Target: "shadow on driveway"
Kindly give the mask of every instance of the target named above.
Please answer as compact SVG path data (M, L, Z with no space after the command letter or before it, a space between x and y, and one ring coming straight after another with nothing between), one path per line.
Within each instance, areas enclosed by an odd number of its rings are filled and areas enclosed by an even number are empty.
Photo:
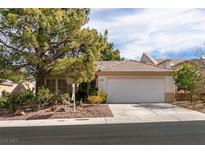
M140 108L141 107L149 109L160 109L158 110L163 109L176 109L179 107L170 104L164 103L136 103L137 105L133 107Z

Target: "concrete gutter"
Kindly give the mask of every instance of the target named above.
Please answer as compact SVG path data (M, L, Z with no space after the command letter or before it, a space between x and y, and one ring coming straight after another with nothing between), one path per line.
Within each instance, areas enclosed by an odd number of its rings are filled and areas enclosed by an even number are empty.
M38 126L55 126L72 125L81 125L102 124L106 124L106 122L105 118L77 118L75 119L51 119L33 120L16 120L0 121L0 127L21 127Z
M109 117L103 117L101 118L84 118L66 119L51 119L33 120L16 120L0 121L0 128L3 127L21 127L38 126L57 126L74 125L90 125L107 124L125 123L141 123L145 122L141 120L136 120L136 118L129 118ZM150 122L152 122L151 120Z

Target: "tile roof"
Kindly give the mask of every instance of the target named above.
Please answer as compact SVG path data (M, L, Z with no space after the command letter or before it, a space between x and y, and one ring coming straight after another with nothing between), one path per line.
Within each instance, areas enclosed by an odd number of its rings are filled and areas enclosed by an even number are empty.
M202 68L205 69L205 59L191 59L190 61L197 64L201 64Z
M168 59L154 59L158 62L156 63L161 63L167 60Z
M192 62L190 63L200 64L204 70L205 68L205 59L157 59L155 60L159 63L156 65L160 65L159 66L165 62L168 61L170 61L171 66L174 67L182 64L186 62Z
M188 59L157 59L155 60L159 63L157 64L161 64L167 61L171 61L169 62L173 64L174 65L175 65L179 63L186 61Z
M97 71L131 71L138 72L136 71L143 72L169 72L172 70L168 69L167 69L157 66L146 64L135 61L97 61Z

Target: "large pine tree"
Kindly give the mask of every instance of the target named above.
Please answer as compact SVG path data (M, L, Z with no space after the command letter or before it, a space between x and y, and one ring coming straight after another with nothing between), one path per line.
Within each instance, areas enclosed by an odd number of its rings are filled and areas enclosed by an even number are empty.
M73 77L76 82L86 82L92 80L95 75L95 66L96 60L100 60L102 52L112 50L112 48L105 37L97 32L95 29L83 28L83 26L89 21L89 9L0 9L0 56L2 56L0 61L1 65L1 73L0 78L8 78L15 75L19 77L27 75L26 77L34 77L36 81L36 88L43 86L45 76L53 72L56 73L66 73L67 76ZM18 71L23 69L25 71Z
M101 54L100 59L104 61L120 61L125 59L123 58L121 58L119 49L114 49L114 45L113 43L109 43L107 40L108 40L108 30L105 30L104 35L104 37L106 40L107 46L104 51L101 52Z

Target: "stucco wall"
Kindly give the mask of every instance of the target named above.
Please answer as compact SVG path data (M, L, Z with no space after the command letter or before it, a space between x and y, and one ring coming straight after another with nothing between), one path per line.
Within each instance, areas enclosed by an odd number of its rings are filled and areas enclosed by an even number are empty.
M98 76L97 79L97 87L101 90L106 91L106 77L104 76Z
M164 90L168 93L174 93L175 91L175 85L174 80L172 76L169 76L165 78L165 84L166 90Z

